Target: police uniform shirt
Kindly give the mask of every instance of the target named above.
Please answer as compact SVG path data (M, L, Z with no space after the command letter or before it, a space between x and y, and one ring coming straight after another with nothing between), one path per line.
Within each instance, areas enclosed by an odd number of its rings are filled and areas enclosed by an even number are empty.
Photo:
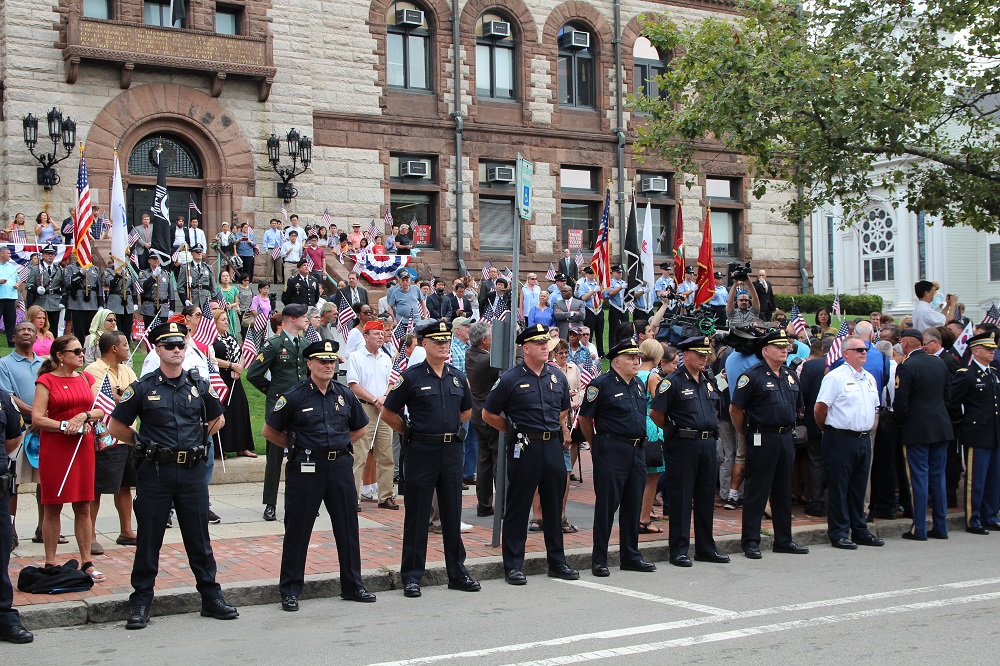
M973 358L973 363L967 368L960 368L952 381L952 418L958 421L962 443L970 447L993 449L1000 447L1000 382L994 368L982 365Z
M588 309L595 313L599 312L600 308L597 305L597 300L601 293L599 283L594 279L588 278L584 278L578 281L574 295L584 301ZM597 292L588 299L583 299L582 296L591 292Z
M137 418L141 419L140 432L143 438L158 445L179 450L188 449L204 444L203 423L211 422L225 412L215 392L203 378L195 380L187 369L175 378L166 378L161 369L132 383L124 392L118 404L112 413L112 418L129 427Z
M103 279L104 285L108 290L107 303L106 307L117 314L132 314L135 309L132 296L132 279L125 268L120 274L116 274L114 268L108 267L104 272Z
M767 363L763 362L743 373L738 379L732 397L732 404L743 409L752 424L763 427L783 427L795 425L797 413L804 405L798 382L793 372L783 365L779 367L778 373L773 372Z
M445 364L440 378L426 363L420 363L407 369L394 383L384 402L385 408L400 415L407 407L413 433L428 434L438 434L457 433L462 424L461 413L472 409L472 396L466 376L449 364Z
M24 424L21 413L14 404L9 393L0 388L0 429L4 434L4 440L11 440L21 436ZM5 446L0 446L0 474L5 473L9 466L9 459ZM7 548L7 543L2 545Z
M585 397L578 415L594 419L596 424L595 429L598 434L611 434L622 437L640 439L646 436L646 392L641 381L636 377L627 383L617 372L612 369L592 380L586 390Z
M543 368L540 375L534 374L524 363L520 363L503 374L491 390L484 405L485 410L498 415L506 412L519 430L525 432L555 432L561 430L560 413L570 408L569 386L565 374L547 363Z
M715 431L718 427L718 416L722 397L716 383L704 373L700 373L700 381L696 381L688 370L681 368L661 381L653 398L651 408L668 416L676 423L677 427L705 431Z
M867 432L874 426L876 410L879 403L879 394L875 378L863 368L858 372L845 363L826 374L822 381L816 400L829 406L826 421L828 427L857 432Z
M346 387L336 382L330 383L325 394L320 391L311 379L306 379L292 387L277 399L273 409L266 418L266 424L278 431L297 434L296 448L339 451L348 449L351 443L350 432L360 430L368 425L369 420L356 396Z
M623 311L624 306L623 302L624 288L627 287L627 282L618 278L612 278L608 289L603 292L602 296L608 301L609 305L619 311ZM613 295L609 295L609 291L615 288L621 288L622 290Z

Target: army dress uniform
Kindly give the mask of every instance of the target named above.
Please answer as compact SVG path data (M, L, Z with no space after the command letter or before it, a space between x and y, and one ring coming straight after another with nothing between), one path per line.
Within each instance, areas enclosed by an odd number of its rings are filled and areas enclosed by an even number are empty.
M701 371L697 381L686 368L680 368L660 382L650 408L666 418L664 447L669 513L669 557L672 564L683 567L693 566L688 556L693 504L696 560L726 563L730 558L718 554L713 535L715 487L718 468L717 442L719 431L719 412L722 401L722 395L715 381L706 370ZM710 338L695 336L677 345L681 351L690 351L707 356L711 353Z
M137 544L131 580L134 590L130 597L132 608L126 628L142 629L148 620L159 563L159 553L172 507L176 512L190 566L202 598L202 615L223 619L236 619L237 610L224 602L221 587L216 581L217 568L208 531L209 495L204 463L209 453L207 438L208 424L223 414L224 410L215 392L206 381L185 370L176 378L166 377L160 368L127 387L110 417L128 428L139 418L141 425L136 439L136 494ZM162 323L149 332L151 343L184 344L188 328L181 323Z
M738 378L730 403L744 411L747 446L746 458L745 499L743 512L741 545L746 555L752 559L760 559L760 530L765 508L770 496L774 534L773 550L777 552L808 553L808 548L793 543L791 531L791 480L794 455L794 432L797 415L805 407L796 375L783 364L776 374L765 361L749 369ZM756 353L760 358L763 345L789 347L790 339L784 331L773 331L762 338Z
M354 484L351 433L366 428L368 418L355 395L345 386L332 380L323 393L310 378L306 378L279 396L266 420L267 426L288 434L289 440L285 490L285 527L279 583L279 589L285 610L298 610L297 599L302 593L309 541L320 506L324 503L330 516L338 551L342 595L352 598L365 591L362 579L356 490ZM321 360L337 360L338 342L320 341L310 344L304 351L304 357ZM284 604L290 598L297 601L289 606ZM369 601L366 594L360 600Z
M89 332L90 325L96 313L103 305L103 290L101 286L101 275L99 270L94 264L85 270L78 265L76 261L72 261L63 272L63 292L67 298L65 302L67 313L67 318L72 322L72 334L83 344Z
M189 263L187 269L182 268L179 277L181 284L178 290L182 301L201 307L204 302L210 299L217 290L215 279L210 266L205 261ZM188 274L190 278L190 284L188 280Z
M409 368L394 382L382 408L403 417L404 408L408 411L410 429L402 473L406 483L401 570L405 596L419 596L419 585L425 572L428 531L434 492L437 492L446 565L450 588L477 591L480 584L471 579L465 565L466 553L460 533L465 433L462 415L472 410L472 396L466 375L446 362L439 377L426 361ZM451 342L451 323L434 320L417 328L418 339L428 338L440 342Z
M125 334L131 340L133 314L136 309L133 293L134 280L129 270L123 268L117 275L113 267L109 267L104 270L103 283L107 291L106 308L115 313L119 331Z
M642 499L646 481L644 445L646 440L646 389L637 376L627 382L612 368L590 382L578 415L593 424L594 489L596 498L594 516L592 570L598 576L607 576L608 543L611 535L615 512L619 513L621 568L625 570L654 571L656 566L644 561L638 549L638 535ZM608 358L612 360L620 355L639 355L636 339L625 339L609 349ZM544 524L552 522L546 514Z
M304 276L297 274L287 280L282 297L282 303L297 303L309 307L315 306L319 298L319 282L311 274ZM305 260L301 260L298 265L305 265Z
M55 256L55 249L50 245L46 245L43 249L43 260L36 266L32 266L27 282L27 291L34 299L28 306L37 305L46 311L48 318L51 331L57 331L61 310L60 306L63 293L63 275L64 269L53 261L51 264L44 261L46 255Z
M139 284L141 292L141 300L139 311L143 318L145 324L147 327L158 314L163 321L170 316L175 296L174 284L169 271L160 269L157 263L157 270L147 269L141 272L139 278ZM151 253L150 258L157 257Z

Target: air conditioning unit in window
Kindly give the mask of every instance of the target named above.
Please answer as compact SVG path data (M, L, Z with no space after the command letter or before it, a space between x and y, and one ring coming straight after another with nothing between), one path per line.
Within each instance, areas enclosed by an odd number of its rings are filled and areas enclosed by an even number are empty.
M668 192L668 182L666 178L658 177L641 178L640 191L643 193L664 193Z
M414 160L400 162L399 169L401 177L427 177L429 169L427 163L423 161Z
M589 33L577 30L567 29L563 33L559 40L559 44L561 48L576 49L585 49L590 48L590 37Z
M492 183L515 183L515 173L513 167L505 166L499 166L497 167L489 167L487 170L487 182Z
M500 21L491 21L483 23L483 36L489 38L506 38L510 36L511 32L511 27L509 23Z
M400 27L409 28L416 28L422 26L424 22L424 12L419 10L411 9L400 9L396 11L396 25Z

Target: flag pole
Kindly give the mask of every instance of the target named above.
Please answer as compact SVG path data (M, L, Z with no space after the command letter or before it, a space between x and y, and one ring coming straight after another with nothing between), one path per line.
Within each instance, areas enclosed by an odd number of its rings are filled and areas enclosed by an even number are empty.
M61 484L57 493L57 497L61 497L64 488L71 470L79 451L85 431L86 423L81 427L81 432L72 456ZM94 401L92 402L91 409L95 408L97 400L97 396L94 396Z

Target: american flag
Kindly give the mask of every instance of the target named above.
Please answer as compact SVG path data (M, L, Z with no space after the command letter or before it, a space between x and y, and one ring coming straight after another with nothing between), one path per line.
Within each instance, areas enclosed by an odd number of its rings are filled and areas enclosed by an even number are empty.
M209 301L205 299L202 306L202 318L196 330L192 335L192 339L206 345L211 345L218 339L219 335L218 330L213 317Z
M144 344L147 354L152 352L154 345L148 340L148 332L161 323L159 313L157 313L151 321L148 327L145 327L138 344ZM142 321L140 317L140 322Z
M25 244L26 240L25 231L22 229L15 229L11 231L9 242L13 244Z
M288 217L288 213L286 207L284 203L282 203L281 206L280 211L285 221L287 222L289 218Z
M209 381L210 387L214 389L218 396L220 402L225 403L229 390L221 376L217 368L210 358L206 357L209 375ZM213 328L215 327L213 321Z
M312 259L309 255L306 255L306 264L308 268L309 271L311 272L315 270L315 265Z
M95 399L94 406L104 412L101 422L107 425L110 421L111 414L116 405L114 398L109 376L106 374Z
M511 289L514 287L513 280L514 277L513 272L509 267L505 267L504 271L500 273L500 276L504 277L508 282Z
M421 319L430 319L430 314L426 302L426 298L421 298L419 301L419 311Z
M355 314L352 308L342 293L339 296L337 305L338 309L338 320L337 327L346 341L354 322Z
M630 313L634 313L635 309L635 304L634 299L629 301L625 305L625 310L629 312Z
M319 333L310 321L307 326L307 328L304 333L304 337L308 344L321 341L321 337Z
M582 267L585 261L584 256L580 249L574 259L578 267Z
M366 236L370 244L374 245L376 236L380 235L379 234L374 218L369 223L369 224L365 231Z
M262 309L258 309L253 322L242 345L241 358L240 364L247 368L257 355L264 337L268 320L267 317Z
M610 212L610 187L606 190L605 203L599 226L597 239L594 250L591 263L595 273L595 277L600 286L610 285L610 247L609 234ZM599 308L603 300L598 296L595 301Z
M553 262L550 262L547 271L544 278L548 281L554 281L556 273Z
M826 356L826 364L828 367L841 358L842 358L842 342L849 334L850 330L847 320L844 320L841 325L830 349Z
M391 233L391 230L394 223L392 214L391 210L388 206L384 215L385 233Z
M112 222L109 218L105 217L101 219L101 237L110 232L112 226Z
M194 199L193 200L193 195L189 195L189 211L196 211L201 216L202 212L198 207Z
M489 259L484 266L482 270L482 275L483 279L488 279L490 270L493 266Z
M31 264L19 264L17 272L18 277L18 281L24 282L30 277L31 269Z
M23 299L19 298L16 303L16 314L21 315L21 319L23 322L23 317L27 315L25 304Z
M400 321L393 330L388 343L393 355L398 354L403 347L403 343L405 336L412 333L414 329L414 325L412 319L407 321Z
M272 259L276 260L279 258L281 250L280 246L276 245L271 251L270 254L272 258Z
M74 232L75 248L79 265L85 268L89 267L92 263L90 231L94 221L90 193L89 180L87 172L85 157L81 147L81 157L79 166L77 187L78 193L76 209L77 213Z
M832 306L832 310L833 314L839 316L842 314L841 310L841 306L839 298L839 294L836 294Z
M998 309L995 303L991 305L982 322L984 324L1000 325L1000 309Z
M133 227L133 229L129 232L126 243L128 248L132 247L139 241L140 237L137 228Z
M322 216L321 221L324 226L328 226L332 223L332 219L329 213L328 208L325 208Z
M790 316L796 334L798 335L806 331L808 327L796 303L793 300Z

